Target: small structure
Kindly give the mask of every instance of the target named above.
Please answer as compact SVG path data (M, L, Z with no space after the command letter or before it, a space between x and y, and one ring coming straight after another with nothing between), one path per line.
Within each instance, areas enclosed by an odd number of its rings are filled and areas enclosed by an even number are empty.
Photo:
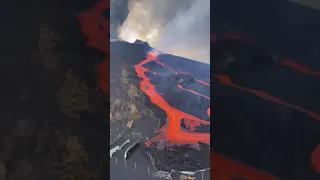
M115 148L110 149L110 158L112 158L112 156L115 152L120 150L128 143L130 143L130 140L129 139L122 144L122 145L114 147Z
M196 172L184 171L180 171L181 173L180 180L194 180L197 178L194 177L195 173Z
M135 121L131 120L127 123L127 127L132 128L133 124L133 122Z
M138 146L139 148L139 142L141 140L139 140L135 142L131 145L131 146L127 148L124 154L124 158L125 160L130 156L131 152L135 150Z

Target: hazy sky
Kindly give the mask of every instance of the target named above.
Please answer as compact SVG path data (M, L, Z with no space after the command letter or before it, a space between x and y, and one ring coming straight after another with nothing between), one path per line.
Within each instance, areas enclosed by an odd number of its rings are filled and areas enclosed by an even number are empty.
M210 59L210 0L111 0L111 36L116 37L133 43L137 39L147 41L151 46L164 52L208 63Z

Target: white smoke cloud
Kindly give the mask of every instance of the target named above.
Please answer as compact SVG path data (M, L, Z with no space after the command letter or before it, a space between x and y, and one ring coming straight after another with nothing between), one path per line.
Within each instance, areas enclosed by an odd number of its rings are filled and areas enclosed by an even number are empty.
M164 52L204 62L210 64L210 0L129 0L129 12L127 18L122 25L118 29L118 37L129 42L133 42L138 39L148 42L151 46Z

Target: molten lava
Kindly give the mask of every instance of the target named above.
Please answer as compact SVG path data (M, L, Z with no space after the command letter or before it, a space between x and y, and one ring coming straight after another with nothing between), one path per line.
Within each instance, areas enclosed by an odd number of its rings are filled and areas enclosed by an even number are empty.
M283 105L292 109L294 109L306 114L311 117L317 120L320 120L320 115L312 111L302 108L302 107L291 104L279 98L273 96L263 91L252 89L233 84L231 79L229 76L221 75L216 75L215 77L222 83L224 84L240 90L242 90L259 97L272 102Z
M211 158L213 158L211 161L211 169L215 179L230 179L238 176L243 177L247 177L250 179L267 179L265 180L280 179L270 175L270 176L264 173L264 175L258 172L260 171L256 169L249 169L249 166L242 165L235 161L230 159L230 160L220 155L215 152L212 152ZM215 74L214 76L218 79L220 83L239 90L244 91L253 95L261 98L268 101L282 105L301 112L316 120L320 120L320 115L315 112L309 110L299 106L292 104L274 96L264 91L244 87L234 83L232 78L226 74ZM320 71L309 68L297 62L293 61L289 59L284 59L279 62L280 65L285 66L291 68L296 71L305 75L316 76L320 76ZM320 173L320 145L318 145L311 155L310 160L312 168L316 173ZM229 34L221 36L225 39L233 39L238 40L244 42L252 42L252 40L238 35ZM215 38L211 38L212 43L216 43L219 39L213 34L211 35Z
M286 66L290 67L298 71L307 75L316 76L320 76L320 71L313 70L305 66L293 61L288 59L285 59L281 61L280 64Z
M211 152L210 161L211 175L212 179L223 180L276 180L280 179L270 174L264 172L258 169L253 168L232 159L224 156L215 152Z
M189 114L185 112L179 110L173 107L157 92L156 87L152 84L150 80L147 76L147 73L157 74L143 66L151 62L155 62L163 67L167 69L171 72L176 75L184 73L182 72L178 72L174 70L174 69L163 63L157 58L158 53L152 52L154 53L149 53L146 60L144 60L134 67L138 77L142 78L140 85L141 90L146 93L149 97L152 103L156 105L167 113L167 121L165 125L159 130L158 129L157 135L152 138L145 143L148 148L153 142L164 139L168 140L172 144L193 144L201 142L203 143L210 144L210 133L200 134L192 132L186 132L182 131L180 126L182 119L188 128L189 126L191 130L197 127L204 125L210 125L210 122L200 119ZM197 92L184 88L181 84L176 86L181 89L200 96L204 97L209 100L211 98ZM206 86L210 86L210 84L200 80L196 81ZM210 106L208 112L208 116L210 116Z
M320 120L320 115L312 111L303 108L299 106L294 105L287 102L271 95L266 92L258 90L248 88L237 85L232 83L232 79L227 75L215 75L216 78L222 83L230 86L237 89L242 90L255 95L268 101L271 101L275 103L280 104L299 111L306 114L311 117L317 120ZM318 76L320 75L320 72L315 70L310 69L305 66L293 61L288 59L285 59L281 61L280 62L281 65L290 67L299 72L307 75ZM228 33L228 34L223 35L223 38L228 39L235 39L241 41L252 41L247 38L243 36L235 34ZM217 40L216 37L214 42L218 41Z
M315 172L320 173L320 145L318 145L316 149L314 151L311 156L312 168L313 168Z
M89 10L89 11L82 14L78 15L78 19L80 20L81 25L81 29L88 39L87 45L92 48L96 49L105 53L105 60L97 68L100 77L99 82L100 87L104 93L109 94L110 90L109 77L109 72L110 68L109 67L110 63L109 50L110 42L109 44L110 35L109 31L110 23L109 19L103 16L103 13L109 9L111 4L106 0L102 0Z
M309 68L299 63L289 59L284 59L280 61L280 64L284 66L290 67L304 74L314 76L320 76L320 71ZM237 40L243 42L253 42L253 40L241 35L233 33L226 33L222 35L222 39L230 39ZM217 42L218 40L217 36L216 35L212 33L211 36L211 42Z

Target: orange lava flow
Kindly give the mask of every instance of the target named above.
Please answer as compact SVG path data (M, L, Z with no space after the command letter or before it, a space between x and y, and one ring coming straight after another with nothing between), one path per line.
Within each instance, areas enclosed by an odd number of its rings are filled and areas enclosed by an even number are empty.
M108 10L110 8L110 4L108 0L102 0L99 2L87 12L78 15L78 19L80 20L81 25L81 29L88 39L87 45L92 48L96 49L105 53L106 54L105 59L97 68L100 77L99 80L99 85L104 93L109 94L110 90L110 80L109 82L110 76L110 59L109 55L110 45L109 41L110 37L109 38L110 32L110 20L103 16L103 12Z
M210 122L208 122L181 111L169 105L166 101L156 90L155 86L151 83L146 74L147 72L155 74L148 69L142 66L148 63L153 61L161 65L169 70L175 74L180 74L172 68L165 64L161 62L157 59L157 54L152 53L148 55L147 60L144 60L134 67L138 77L142 78L140 85L141 90L145 92L149 97L152 103L156 105L166 112L167 116L167 121L165 125L159 130L158 129L157 135L152 138L145 143L148 148L151 144L156 141L165 139L172 144L195 144L199 142L210 144L210 134L208 133L198 134L200 133L186 132L182 131L180 127L181 122L184 118L186 126L190 128L191 130L202 125L210 125ZM194 91L189 90L184 88L179 84L178 87L189 92L205 97L210 100L210 98L203 95ZM197 81L205 85L209 85L210 84L201 81Z
M290 67L304 74L314 76L320 76L320 71L313 70L303 65L288 59L285 59L281 61L280 64L286 66Z
M294 109L306 114L311 117L317 120L320 120L320 115L312 111L302 108L302 107L291 104L283 100L273 96L263 91L247 88L234 84L233 84L231 79L229 76L221 75L222 76L217 75L216 77L219 79L222 84L228 85L234 88L242 90L259 97L272 102L283 105L292 109Z
M313 118L317 120L320 120L320 115L312 111L302 108L302 107L291 104L273 96L267 93L266 92L239 86L240 85L233 84L230 77L225 75L216 75L216 76L220 81L222 83L230 86L250 93L269 101L280 104L299 111L304 113ZM285 59L280 61L280 64L284 66L290 67L297 71L306 75L315 76L320 76L320 71L314 70L307 67L297 62L293 61L289 59ZM243 42L247 41L251 41L252 42L251 40L245 37L239 35L233 34L224 34L223 38L230 39L236 39ZM212 42L216 42L217 40L216 39Z
M275 176L252 167L250 167L247 165L224 156L215 152L211 152L210 159L210 170L211 178L214 180L279 180L279 178L275 177Z
M284 59L280 61L280 64L284 66L290 67L299 72L307 75L316 76L320 76L320 71L318 70L314 70L299 63L289 59ZM253 42L253 40L249 39L250 38L238 34L230 33L226 33L221 37L224 39L232 39L237 40L243 42ZM217 42L218 40L217 36L215 34L211 33L211 42Z
M320 173L320 145L318 145L316 149L314 151L311 156L311 161L313 170L317 173Z

